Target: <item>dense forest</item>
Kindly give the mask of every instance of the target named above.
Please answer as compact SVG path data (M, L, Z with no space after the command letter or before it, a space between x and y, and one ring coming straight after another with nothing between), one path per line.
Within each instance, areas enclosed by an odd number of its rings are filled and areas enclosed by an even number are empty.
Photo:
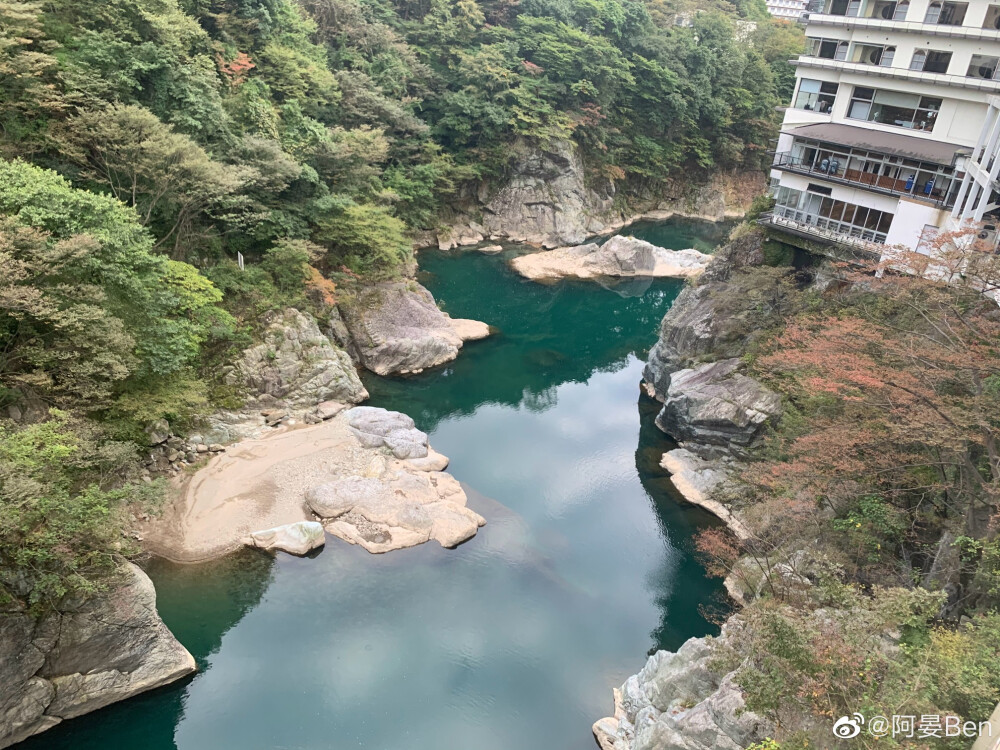
M214 409L240 406L240 392L217 377L222 365L255 340L263 313L291 305L316 311L352 284L405 272L412 262L412 231L434 226L462 187L504 174L509 144L572 139L584 154L589 179L650 187L685 172L759 167L792 77L788 60L801 42L801 31L769 21L762 2L675 4L634 0L67 0L32 2L1 1L0 8L0 415L0 598L45 609L68 592L92 590L130 549L123 532L134 504L154 502L160 485L140 472L146 425L163 418L180 432Z

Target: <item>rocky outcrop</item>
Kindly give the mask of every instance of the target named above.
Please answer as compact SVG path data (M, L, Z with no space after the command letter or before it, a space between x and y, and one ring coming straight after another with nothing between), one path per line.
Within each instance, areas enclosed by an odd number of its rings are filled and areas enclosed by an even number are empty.
M79 605L40 618L19 612L0 614L0 705L0 747L5 747L50 728L63 721L169 683L196 671L194 659L176 640L156 613L153 583L138 567L128 564L124 583Z
M663 454L660 464L671 476L672 483L684 499L709 511L722 520L739 539L746 539L750 537L750 532L742 521L715 497L717 491L724 487L729 480L734 467L733 461L727 457L706 459L684 448L677 448Z
M214 457L182 484L160 514L139 527L148 551L178 562L198 562L222 556L244 545L285 549L299 555L322 539L317 519L329 533L373 552L383 552L435 540L450 548L473 536L486 520L466 507L467 497L459 482L444 472L449 460L429 447L427 437L405 414L367 407L355 407L312 426L296 425L270 432L263 437L245 440Z
M661 277L684 278L699 275L708 266L711 256L692 249L675 251L658 247L633 237L616 235L602 245L593 243L520 256L511 260L511 266L524 277L534 280L553 280L568 277L586 279L609 277L619 278L640 277Z
M349 412L347 421L352 433L366 448L388 448L396 458L403 459L411 458L416 459L427 457L429 452L428 438L427 434L417 429L412 418L402 413L374 407L356 407Z
M774 728L765 718L747 710L741 690L734 682L734 673L719 674L711 667L715 647L726 640L725 627L719 639L696 638L688 640L677 652L659 651L652 655L639 673L629 678L615 694L615 716L599 720L594 726L594 733L603 750L740 750L768 736Z
M241 359L227 377L230 383L246 386L252 397L268 396L272 400L290 408L309 406L331 399L355 403L365 400L368 395L349 356L321 333L314 318L293 308L288 308L270 321L261 343L244 351Z
M581 243L589 236L602 231L606 223L603 217L611 211L614 189L610 182L606 183L602 192L593 191L585 184L583 164L576 145L563 140L546 147L537 147L522 143L515 145L509 169L509 177L502 187L482 202L482 236L553 247Z
M301 556L325 544L325 535L323 527L320 523L311 521L302 521L250 533L251 541L253 546L266 550L279 550L292 554Z
M430 292L415 282L406 280L380 283L360 289L353 298L340 303L339 310L361 363L368 369L380 375L415 373L454 360L466 340L482 338L489 334L488 325L476 321L454 320L438 308Z
M742 455L761 437L766 421L778 419L781 412L781 398L752 378L739 372L740 360L734 358L710 363L672 373L666 401L655 422L662 430L696 452L709 455L723 453Z
M366 448L383 449L398 460L390 464L381 456L375 456L362 475L349 475L313 488L305 496L311 511L324 521L327 530L345 540L362 546L370 552L379 553L423 543L433 538L446 547L453 547L472 537L485 522L483 518L466 507L467 498L458 481L442 471L448 460L429 449L427 435L416 428L412 419L401 413L370 407L355 407L345 416L350 431Z
M642 219L665 220L676 214L715 221L743 215L754 197L765 191L764 172L719 173L698 179L686 174L657 184L654 192L645 187L634 189L625 183L623 200L616 201L617 188L612 181L604 179L588 182L584 163L575 144L566 140L539 147L524 141L513 145L507 172L497 183L485 182L464 192L457 201L456 214L447 221L449 228L418 241L418 248L435 244L443 250L489 241L505 240L552 248L582 243L589 237L612 233L634 221Z
M696 285L688 285L680 293L662 320L658 339L650 353L643 377L652 388L653 395L661 401L665 400L672 373L708 359L724 359L743 355L749 340L748 332L755 328L751 318L759 313L740 272L763 263L762 235L756 231L731 242L719 249ZM759 286L754 280L749 286Z
M369 552L380 553L421 544L433 539L448 548L454 547L474 536L486 520L466 507L467 497L457 480L443 472L417 472L387 466L380 471L372 470L373 476L349 476L316 487L307 494L307 501L311 510L322 519L327 530L348 542L362 546Z

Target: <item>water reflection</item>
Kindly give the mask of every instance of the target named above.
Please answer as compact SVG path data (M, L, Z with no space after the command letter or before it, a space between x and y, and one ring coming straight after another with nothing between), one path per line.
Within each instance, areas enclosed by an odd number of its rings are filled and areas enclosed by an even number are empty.
M163 617L204 669L192 680L65 724L24 747L84 750L224 750L361 748L383 750L473 747L477 750L592 750L590 724L610 709L610 688L641 667L648 648L675 647L686 638L713 630L698 609L721 589L690 556L690 536L708 517L699 510L679 505L658 460L669 444L653 424L656 407L639 389L643 359L681 283L656 280L642 297L624 297L589 283L568 283L547 287L520 280L495 256L423 254L426 283L454 316L482 319L501 328L499 336L473 344L450 366L407 379L366 377L373 404L406 411L452 461L450 471L467 486L471 505L489 521L476 538L451 552L430 544L381 556L333 542L312 560L248 552L205 567L151 566Z
M166 624L196 659L200 674L208 667L211 656L217 652L226 633L240 622L260 601L272 580L274 559L253 550L244 550L217 561L200 565L177 565L161 560L150 560L145 567L157 589L157 607ZM174 730L184 716L187 688L205 675L197 674L190 678L64 723L17 746L26 750L80 750L84 748L107 750L142 750L146 748L171 748Z

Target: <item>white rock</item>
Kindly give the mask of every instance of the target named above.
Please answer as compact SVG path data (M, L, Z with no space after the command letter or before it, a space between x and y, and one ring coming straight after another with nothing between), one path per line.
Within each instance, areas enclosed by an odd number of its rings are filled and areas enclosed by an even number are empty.
M643 277L648 278L660 277L687 278L702 273L712 257L692 249L675 251L658 247L633 237L616 235L602 245L592 243L520 256L511 261L512 267L521 275L533 280L554 280L568 277L586 279Z
M731 462L726 459L705 459L684 448L679 448L663 453L660 465L671 474L671 480L675 487L686 500L707 510L722 520L740 540L750 538L749 529L723 504L712 497L712 493L726 481L732 468Z
M478 340L487 338L491 333L489 324L470 319L451 319L452 328L459 337L464 341Z
M253 546L267 550L281 550L296 555L303 555L325 544L325 534L322 524L312 521L303 521L295 523L288 524L269 529L253 532L251 536Z

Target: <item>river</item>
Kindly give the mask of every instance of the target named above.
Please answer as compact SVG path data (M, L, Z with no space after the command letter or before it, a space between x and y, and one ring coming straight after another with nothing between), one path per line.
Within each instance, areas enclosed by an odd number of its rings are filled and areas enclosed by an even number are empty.
M675 648L688 638L717 630L703 613L722 602L721 586L693 558L691 536L698 528L715 522L699 509L682 505L657 461L671 444L652 424L658 405L639 393L643 360L681 283L667 280L612 289L577 281L548 286L523 281L506 267L509 250L499 257L473 253L422 253L420 279L453 316L480 319L501 329L495 337L471 344L447 367L404 379L366 378L373 405L405 411L430 435L432 446L453 459L449 471L467 487L471 506L488 519L478 536L453 551L430 544L377 557L332 538L320 553L305 559L246 551L214 563L184 567L153 559L146 568L157 586L160 615L200 664L197 676L69 722L19 746L25 750L530 750L593 750L590 724L612 710L611 689L640 668L650 648ZM666 247L710 249L721 239L721 227L694 221L634 226L629 232Z

